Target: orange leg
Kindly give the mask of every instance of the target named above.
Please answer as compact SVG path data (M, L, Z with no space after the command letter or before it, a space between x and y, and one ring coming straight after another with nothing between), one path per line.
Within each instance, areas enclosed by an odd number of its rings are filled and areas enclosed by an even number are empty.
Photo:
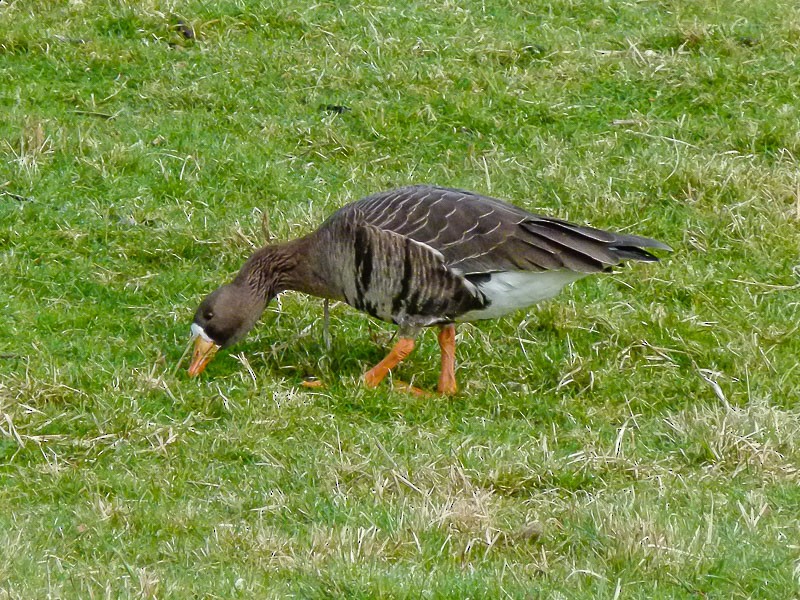
M364 375L364 380L367 387L373 388L379 385L388 374L390 370L396 366L410 354L414 348L415 342L413 338L400 338L388 355Z
M438 338L441 354L441 371L437 388L439 393L447 395L451 395L457 392L457 385L455 375L455 325L451 324L441 327Z

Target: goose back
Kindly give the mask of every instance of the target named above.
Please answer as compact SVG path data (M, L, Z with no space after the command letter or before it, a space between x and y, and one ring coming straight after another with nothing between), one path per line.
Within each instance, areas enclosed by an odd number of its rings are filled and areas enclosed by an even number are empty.
M628 259L650 261L658 260L644 248L671 249L658 241L638 236L614 233L577 225L559 219L533 214L506 202L467 191L423 185L416 185L379 193L345 206L330 217L330 223L341 219L369 224L381 230L390 231L431 247L442 254L447 266L466 275L507 271L538 271L567 270L582 273L595 273Z

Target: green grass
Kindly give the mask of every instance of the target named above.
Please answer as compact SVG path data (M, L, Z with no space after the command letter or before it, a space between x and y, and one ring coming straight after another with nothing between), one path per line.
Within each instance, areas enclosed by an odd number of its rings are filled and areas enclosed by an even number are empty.
M726 0L334 3L210 1L0 1L0 536L0 598L278 597L787 598L800 594L800 368L800 233L800 62L800 10L795 2ZM191 316L201 297L231 276L254 246L263 244L262 215L269 214L270 235L282 240L310 231L337 207L368 193L412 182L428 182L489 192L532 210L665 240L677 250L662 261L579 282L557 299L509 319L460 328L458 375L463 391L454 399L422 399L358 386L359 375L385 353L393 330L341 305L332 308L333 351L324 351L318 299L286 294L245 342L215 360L199 382L172 371L186 343ZM429 332L398 375L430 389L437 379L436 341ZM311 392L298 385L310 374L324 380L326 389ZM195 38L181 36L179 22L193 26Z

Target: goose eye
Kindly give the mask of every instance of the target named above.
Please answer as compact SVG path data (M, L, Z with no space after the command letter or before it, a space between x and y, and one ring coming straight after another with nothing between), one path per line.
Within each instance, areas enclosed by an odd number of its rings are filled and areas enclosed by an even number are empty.
M206 320L210 320L212 319L214 315L213 311L209 311L211 310L207 311L203 315Z

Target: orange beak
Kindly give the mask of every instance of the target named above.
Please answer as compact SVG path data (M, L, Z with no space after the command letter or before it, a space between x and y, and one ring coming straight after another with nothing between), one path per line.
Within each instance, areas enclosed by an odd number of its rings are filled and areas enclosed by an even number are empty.
M205 368L220 348L221 347L212 341L198 335L195 339L193 354L191 363L188 372L189 377L194 377L200 374Z

